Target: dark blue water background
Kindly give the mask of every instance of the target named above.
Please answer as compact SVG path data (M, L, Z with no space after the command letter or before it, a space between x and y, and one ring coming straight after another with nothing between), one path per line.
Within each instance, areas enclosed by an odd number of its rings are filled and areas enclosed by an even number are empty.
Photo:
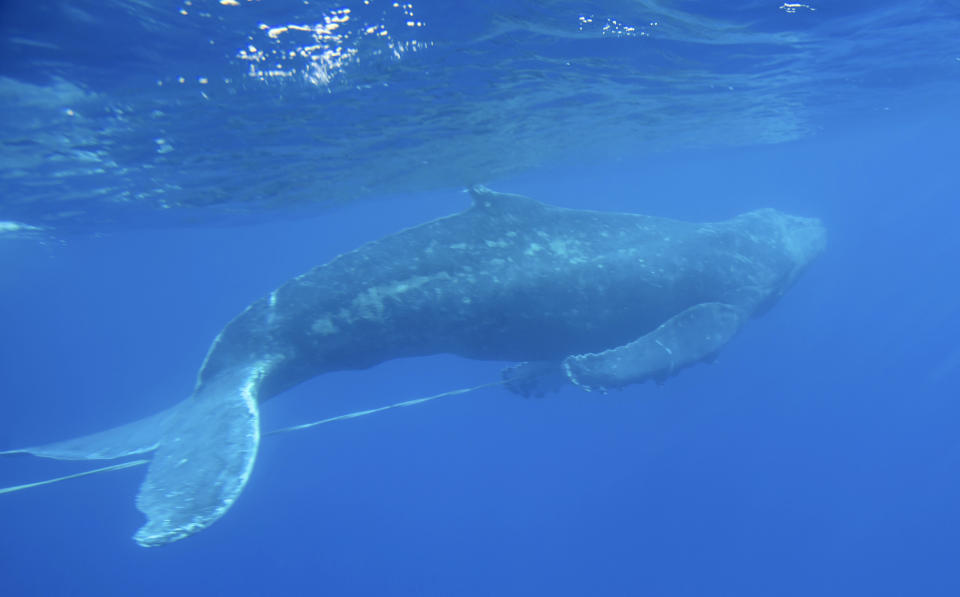
M657 152L612 151L602 160L578 159L574 151L514 171L489 161L471 166L492 187L564 206L639 212L691 220L715 220L762 206L822 218L830 233L829 249L772 311L748 325L713 365L700 365L658 387L649 383L605 396L568 389L547 398L526 400L496 388L264 440L253 476L234 508L209 530L158 550L140 548L128 538L142 521L133 501L144 470L121 471L0 497L0 592L5 595L796 595L956 595L960 490L960 405L960 250L956 144L960 122L944 88L956 90L957 72L931 83L919 67L885 74L889 97L868 84L818 111L794 137L776 142L677 147ZM278 198L273 206L111 205L90 194L71 198L76 220L65 218L36 171L19 164L20 174L5 177L2 216L47 227L46 231L0 241L0 448L37 444L102 429L152 413L189 395L210 341L231 317L281 282L368 240L468 206L452 175L418 186L409 180L321 209ZM503 365L439 356L386 363L369 371L328 374L264 405L264 426L268 429L496 380ZM0 459L0 486L83 470L84 465L23 458ZM915 25L925 13L851 2L842 18L876 17ZM939 53L933 36L926 53L919 38L906 45L946 69L955 56ZM7 51L6 76L27 80L24 56ZM469 134L434 147L470 153ZM124 184L146 184L143 172L126 172ZM691 130L659 125L666 136ZM106 73L102 55L90 62Z

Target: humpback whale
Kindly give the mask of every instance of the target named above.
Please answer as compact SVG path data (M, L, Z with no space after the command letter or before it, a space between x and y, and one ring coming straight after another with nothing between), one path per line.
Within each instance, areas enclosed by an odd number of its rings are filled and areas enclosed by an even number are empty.
M333 371L363 369L391 359L451 352L466 358L518 362L503 373L507 387L520 394L537 394L565 384L600 393L649 380L661 382L684 368L713 358L750 318L770 308L826 245L826 232L819 221L762 208L716 223L693 223L637 214L565 209L479 186L471 188L472 205L465 211L406 229L357 248L290 280L240 313L217 335L203 363L192 396L168 410L121 427L71 440L6 452L62 459L110 459L153 452L136 503L148 520L133 538L144 547L174 542L208 527L231 508L250 476L260 440L259 404L314 376Z

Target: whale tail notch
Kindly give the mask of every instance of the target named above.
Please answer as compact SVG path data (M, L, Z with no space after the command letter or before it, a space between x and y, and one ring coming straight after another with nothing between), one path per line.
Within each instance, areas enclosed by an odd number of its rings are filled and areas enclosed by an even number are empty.
M147 516L147 522L136 532L134 539L144 547L160 546L186 537L207 527L221 517L235 502L251 474L260 440L257 388L267 368L263 363L222 372L209 381L201 384L190 398L161 413L112 429L70 440L35 447L0 452L0 455L23 453L41 457L65 460L88 460L113 459L153 451L147 474L136 499L137 507Z

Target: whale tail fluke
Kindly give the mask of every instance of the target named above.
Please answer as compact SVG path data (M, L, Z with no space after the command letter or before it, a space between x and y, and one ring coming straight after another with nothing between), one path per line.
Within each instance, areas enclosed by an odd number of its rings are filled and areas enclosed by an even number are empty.
M168 410L135 422L109 430L70 440L34 447L7 451L0 454L29 454L40 457L68 460L114 459L153 451L147 474L137 496L137 507L147 516L147 522L133 537L141 546L158 546L184 538L207 527L221 517L234 503L248 480L255 460L260 437L257 389L265 369L261 364L223 372L201 385L191 397ZM102 470L125 467L121 465Z
M156 449L167 423L174 416L177 406L159 413L109 430L67 440L31 447L0 452L0 455L27 454L38 457L60 460L110 460L150 452Z
M263 370L256 366L224 372L201 386L193 396L179 406L157 448L137 497L137 506L147 517L147 522L133 538L142 546L158 546L184 538L207 527L222 516L232 505L244 487L251 473L260 440L259 415L256 392Z

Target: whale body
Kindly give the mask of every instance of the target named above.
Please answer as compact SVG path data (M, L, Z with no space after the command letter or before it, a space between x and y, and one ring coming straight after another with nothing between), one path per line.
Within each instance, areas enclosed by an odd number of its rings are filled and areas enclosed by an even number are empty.
M294 278L250 306L228 324L215 339L200 370L195 390L188 399L162 413L118 428L64 442L5 452L64 459L105 459L154 452L136 503L148 520L134 537L144 547L166 544L202 530L222 516L237 499L252 470L260 438L258 404L310 378L331 371L367 368L391 359L445 353L476 359L520 362L503 373L509 389L522 394L538 394L566 383L600 393L649 380L661 382L685 367L713 358L750 318L768 310L826 245L826 232L819 221L763 208L717 223L691 223L643 215L557 208L526 197L473 187L471 208L376 240Z

